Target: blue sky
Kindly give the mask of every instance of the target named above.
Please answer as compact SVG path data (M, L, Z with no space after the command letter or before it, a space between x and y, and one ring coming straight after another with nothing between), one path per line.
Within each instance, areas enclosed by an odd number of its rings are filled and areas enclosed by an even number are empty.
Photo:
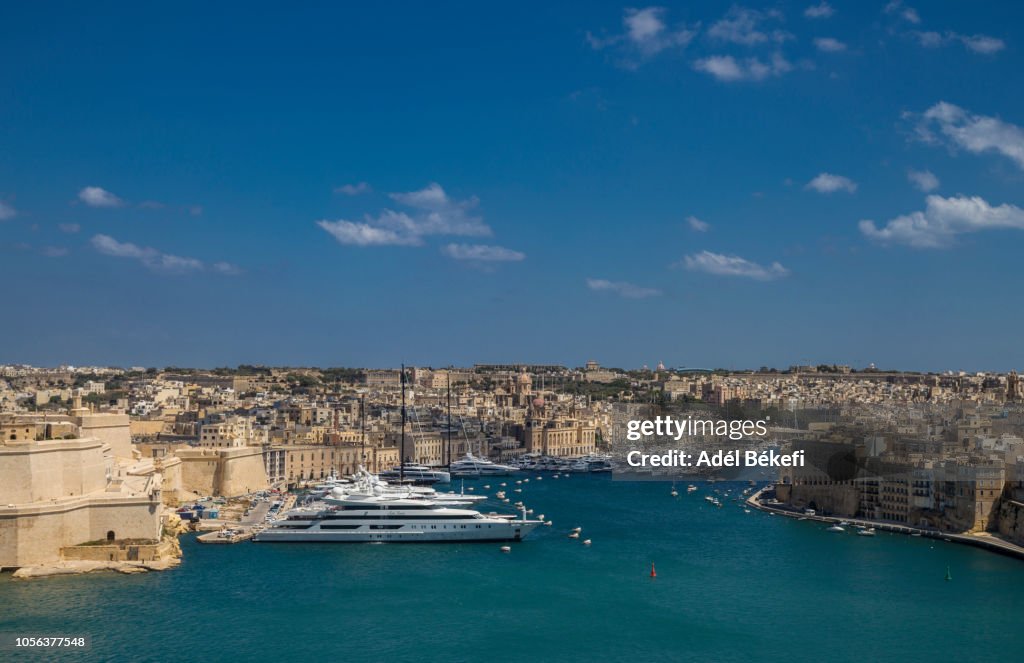
M1022 367L1024 208L1024 19L1021 3L826 1L737 4L700 2L635 7L618 3L496 6L479 3L269 4L7 4L0 11L0 272L6 315L0 329L0 362L213 366L243 363L340 365L455 364L508 361L744 367L830 362L916 369L1008 370Z

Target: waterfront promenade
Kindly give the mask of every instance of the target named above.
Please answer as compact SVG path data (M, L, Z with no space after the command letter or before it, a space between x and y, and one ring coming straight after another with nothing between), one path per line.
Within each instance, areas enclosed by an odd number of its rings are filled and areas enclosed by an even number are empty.
M781 504L766 504L759 499L766 488L762 488L748 497L746 501L749 506L765 512L802 520L808 520L826 523L847 523L853 525L861 525L883 531L908 535L919 535L923 537L970 545L1024 560L1024 548L1004 540L988 532L973 534L957 534L928 529L912 527L896 523L844 517L826 516L818 514L809 515L795 508Z

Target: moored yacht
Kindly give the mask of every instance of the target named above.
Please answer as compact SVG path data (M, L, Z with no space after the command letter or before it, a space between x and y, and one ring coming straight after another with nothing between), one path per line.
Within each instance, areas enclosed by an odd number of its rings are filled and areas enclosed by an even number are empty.
M451 463L450 472L452 476L470 477L473 476L496 476L509 475L518 471L518 468L506 465L497 464L488 459L474 456L472 453L467 453L463 458Z
M453 492L441 493L430 487L406 485L391 485L360 467L354 477L354 481L349 485L339 486L327 492L323 497L324 502L335 505L343 504L345 500L355 497L369 497L412 498L429 500L436 504L455 505L465 505L483 501L487 497L483 495L467 495Z
M443 507L424 499L375 496L351 496L335 506L319 509L298 509L288 512L283 519L276 521L255 536L255 542L436 542L459 541L519 541L543 521L528 520L524 509L520 519L514 516L486 515L470 509Z
M330 475L317 484L310 488L309 492L314 495L323 495L329 493L332 489L343 486L350 485L352 481L338 476L336 472L332 471Z
M390 482L397 482L401 481L414 485L427 486L439 483L449 483L451 476L449 472L422 465L406 464L401 467L397 467L379 473L380 478Z

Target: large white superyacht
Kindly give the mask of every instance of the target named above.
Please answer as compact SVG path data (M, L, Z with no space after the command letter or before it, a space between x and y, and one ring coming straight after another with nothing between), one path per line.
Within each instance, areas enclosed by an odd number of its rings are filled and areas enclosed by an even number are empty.
M337 500L336 504L320 508L293 509L255 536L255 542L336 542L340 543L395 542L448 542L519 541L543 521L527 519L525 509L521 516L492 514L486 515L474 510L439 505L430 500L418 498L400 498L378 495L351 495Z

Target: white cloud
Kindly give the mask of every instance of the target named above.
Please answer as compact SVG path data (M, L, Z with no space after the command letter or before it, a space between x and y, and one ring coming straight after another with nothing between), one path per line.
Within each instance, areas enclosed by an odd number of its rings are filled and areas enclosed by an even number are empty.
M991 36L978 34L972 35L963 35L949 30L944 34L933 31L915 31L910 33L917 39L921 46L929 48L937 48L953 43L960 43L973 52L989 55L999 52L1005 48L1005 42L1001 39Z
M706 250L696 254L685 256L682 264L689 270L703 272L715 275L740 277L766 281L781 278L788 275L790 271L777 262L773 262L770 266L766 267L738 256L732 255L718 254Z
M131 243L122 243L110 236L102 234L97 234L90 240L95 249L106 255L144 260L158 254L157 250L150 248L143 248Z
M641 9L628 8L624 10L623 21L624 33L601 38L587 32L587 39L592 48L599 50L610 47L619 48L624 58L622 64L631 67L637 66L639 60L648 59L668 49L686 47L697 33L699 25L689 26L682 24L670 28L665 19L666 10L662 7L649 7Z
M388 213L386 218L408 231L420 235L491 236L493 231L484 223L481 217L472 213L479 203L475 196L462 201L451 199L438 183L430 183L426 188L417 191L389 194L392 199L399 203L419 211L419 215L412 217L403 213Z
M937 189L940 185L939 179L934 174L927 170L921 171L910 169L907 174L908 180L919 190L925 192L929 192Z
M817 19L821 18L822 19L831 17L835 12L834 8L825 1L819 3L821 4L808 6L804 11L804 16L808 18Z
M46 246L41 249L42 254L46 257L54 258L63 257L69 253L69 249L64 247Z
M599 279L587 278L586 282L589 289L596 291L612 292L626 298L640 299L653 297L661 295L661 290L639 286L626 282L615 282L603 279Z
M964 35L954 34L955 38L962 42L967 48L975 52L983 54L992 54L1000 51L1005 48L1005 42L1001 39L985 35Z
M220 261L212 264L211 269L216 272L227 275L237 275L242 273L242 270L236 265L226 262Z
M350 196L354 196L370 192L371 188L368 183L362 181L352 184L345 184L334 188L334 192Z
M663 20L664 8L650 7L642 10L627 9L623 21L627 29L628 40L646 55L653 55L669 48L686 46L693 38L696 32L683 26L670 31Z
M152 271L168 273L186 273L204 271L207 266L198 259L167 254L150 247L142 247L129 242L121 242L110 236L103 234L97 234L91 238L91 245L100 253L110 256L137 260ZM220 262L213 266L214 271L225 274L238 274L241 270L231 264Z
M6 220L14 217L17 213L15 209L10 205L0 200L0 221Z
M78 194L78 199L90 207L105 208L111 208L124 206L124 201L112 193L100 187L88 186L80 190Z
M942 46L945 40L942 34L934 31L918 31L912 33L917 39L922 46L932 48Z
M58 226L59 230L64 233L71 234L78 233L81 228L79 224L75 223L59 223Z
M378 227L369 223L361 223L342 220L333 221L321 220L315 224L331 235L341 244L359 246L382 246L395 245L414 246L422 244L422 240L418 235L408 234L403 234L391 229Z
M424 188L420 190L410 192L389 194L391 198L403 204L414 208L430 210L435 210L444 209L450 207L452 203L446 193L440 185L436 183L430 183ZM474 200L471 204L476 204Z
M196 271L204 269L203 263L199 259L178 256L170 254L159 254L156 263L152 266L157 269L173 272L181 272Z
M708 31L708 35L715 40L749 46L753 46L769 42L780 43L793 37L790 33L777 29L765 29L762 24L767 21L781 19L782 15L776 10L761 11L733 5L726 13L723 18L711 25Z
M1024 169L1024 130L1017 126L1003 121L998 118L974 114L956 105L940 101L925 112L917 125L917 134L923 141L932 143L944 142L948 145L976 154L996 152L1012 160L1019 167Z
M463 200L452 199L438 183L432 183L418 191L390 193L389 197L396 202L411 209L411 212L384 209L376 216L366 215L360 223L343 219L335 221L322 220L315 223L343 244L362 246L400 245L414 246L423 244L423 236L443 235L477 237L493 235L492 230L475 211L479 201L474 197Z
M926 197L926 207L924 211L917 211L891 219L883 228L878 228L872 220L859 221L859 229L868 238L884 244L902 244L917 248L947 248L953 245L957 235L995 229L1015 229L1024 230L1024 210L1013 205L1005 204L994 207L980 197L957 196L946 198L936 195Z
M772 56L771 62L763 62L758 58L737 59L730 55L717 56L711 56L697 60L692 64L695 70L706 73L723 82L760 81L773 76L780 76L792 70L792 66L781 54L777 53Z
M691 215L686 218L687 223L691 229L697 232L706 232L711 228L710 224L692 215Z
M832 53L845 51L847 47L846 44L832 37L820 37L814 39L814 43L817 49L822 52L830 52Z
M484 245L457 244L453 243L442 247L441 252L445 255L457 260L480 262L517 262L526 259L524 253L499 246Z
M894 14L913 24L918 24L921 20L919 14L915 9L905 5L902 0L891 0L884 8L884 13L889 14Z
M857 188L857 184L852 180L847 177L823 172L818 175L808 182L805 188L813 190L823 194L833 193L839 191L844 191L848 193L854 193Z

